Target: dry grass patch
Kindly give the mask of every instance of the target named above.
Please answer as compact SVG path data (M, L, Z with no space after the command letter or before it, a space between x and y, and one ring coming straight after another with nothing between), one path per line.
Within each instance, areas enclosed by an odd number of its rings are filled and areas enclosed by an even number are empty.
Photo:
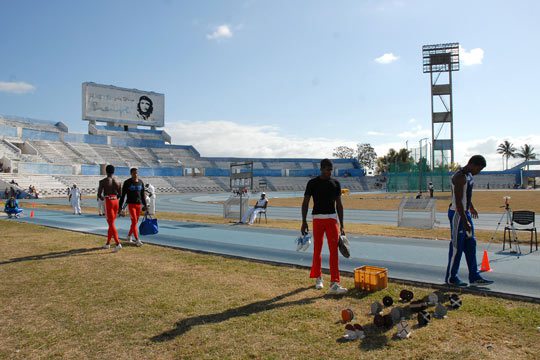
M534 190L514 190L498 191L475 191L473 197L473 202L480 213L502 213L504 203L503 196L511 196L511 206L516 210L528 210L540 212L540 191ZM378 210L397 210L401 200L404 196L410 197L416 194L392 193L385 193L383 194L364 194L344 195L342 199L345 209ZM297 197L295 198L280 198L270 199L270 206L296 207L300 208L303 198ZM436 192L435 197L437 200L437 211L443 212L447 210L450 202L451 192L446 192L440 193Z
M489 358L534 358L540 350L536 326L540 325L540 305L465 295L463 309L449 313L449 318L415 331L410 340L398 341L392 338L394 331L383 333L367 325L368 337L361 342L339 343L344 326L337 323L341 308L352 307L360 324L369 325L372 319L367 313L370 303L390 293L396 299L401 287L391 284L388 290L369 295L352 291L343 298L330 297L313 289L307 270L269 265L146 245L141 248L126 246L118 255L98 248L103 244L103 237L52 229L9 221L0 221L3 231L0 243L0 358L27 359L41 358L92 359L168 359L263 358L267 359L394 358L466 359ZM429 293L431 289L411 288L418 297ZM352 278L344 277L343 284L352 288Z

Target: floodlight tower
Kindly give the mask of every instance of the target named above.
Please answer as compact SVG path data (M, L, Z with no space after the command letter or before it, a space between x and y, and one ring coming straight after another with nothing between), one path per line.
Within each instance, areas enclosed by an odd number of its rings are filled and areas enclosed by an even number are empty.
M429 73L431 86L432 138L431 164L432 170L435 166L435 162L440 160L440 166L443 167L449 162L454 163L453 111L452 72L459 71L459 43L445 43L447 44L425 45L422 48L423 62L423 73Z

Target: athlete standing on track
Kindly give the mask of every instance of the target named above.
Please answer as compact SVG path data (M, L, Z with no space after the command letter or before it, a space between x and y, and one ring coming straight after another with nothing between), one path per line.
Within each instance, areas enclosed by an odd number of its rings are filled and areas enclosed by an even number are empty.
M144 184L142 180L138 178L138 168L131 168L130 171L131 177L124 182L122 188L122 193L119 206L119 211L121 211L125 198L126 201L131 220L131 224L128 236L129 242L133 242L133 236L137 246L142 246L142 243L139 238L137 227L138 220L142 211L146 211L146 206L147 206L145 197Z
M339 181L331 177L333 166L332 162L328 159L323 159L320 164L320 175L310 180L307 184L302 205L302 220L301 231L304 236L308 231L307 215L309 206L310 198L313 197L314 203L312 212L313 220L313 228L314 250L310 278L316 278L316 289L323 289L323 282L321 268L322 257L321 254L323 243L324 234L326 234L330 255L329 259L331 278L331 284L329 290L329 294L342 294L347 293L347 289L340 285L340 280L338 256L338 241L340 233L344 235L343 206L341 200L341 187ZM338 231L338 217L340 228Z
M448 263L445 280L447 284L462 287L468 284L461 281L457 275L462 254L465 253L466 260L469 272L469 281L471 285L478 286L483 286L492 284L494 282L482 278L479 273L477 264L476 253L476 242L473 223L472 219L478 219L478 213L472 203L473 180L473 176L479 174L482 169L486 167L486 161L484 157L480 155L474 155L470 159L467 165L456 172L452 178L452 202L449 207L448 214L451 230L451 238L449 249Z
M111 238L114 238L116 245L113 251L115 252L119 251L122 247L119 240L118 232L116 228L115 223L119 208L119 199L121 192L121 186L119 181L113 176L115 169L113 165L107 165L106 168L107 177L99 181L98 191L97 196L99 200L104 201L106 218L108 225L108 231L107 242L104 246L105 249L109 249Z

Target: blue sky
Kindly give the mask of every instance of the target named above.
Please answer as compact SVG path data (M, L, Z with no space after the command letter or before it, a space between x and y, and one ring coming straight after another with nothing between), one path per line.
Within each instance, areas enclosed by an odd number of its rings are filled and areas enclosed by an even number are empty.
M461 42L461 70L454 75L456 161L463 163L468 156L478 152L487 155L490 169L500 169L502 163L494 148L503 140L508 138L518 147L528 142L540 151L540 134L535 104L540 80L536 59L540 58L540 49L534 46L540 34L540 1L411 1L401 0L329 1L302 0L292 1L151 1L29 1L4 1L0 21L3 43L0 59L0 113L65 122L72 132L86 132L86 123L81 120L81 83L87 81L165 93L166 127L176 143L193 145L205 156L262 156L313 157L330 156L334 146L370 142L381 156L391 147L403 147L431 134L430 115L429 76L421 71L421 48L423 44Z

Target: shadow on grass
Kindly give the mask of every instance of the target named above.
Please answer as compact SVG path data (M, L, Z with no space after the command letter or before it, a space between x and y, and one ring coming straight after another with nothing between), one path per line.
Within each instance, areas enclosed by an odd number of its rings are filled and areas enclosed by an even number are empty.
M387 346L388 342L388 335L385 333L391 329L386 330L379 328L372 324L368 324L363 326L366 336L361 342L359 346L360 350L367 351L371 351L381 349Z
M312 286L309 287L299 288L287 293L275 297L271 299L259 301L236 308L226 310L222 312L190 317L177 322L175 328L164 332L149 339L154 342L163 342L171 340L186 333L196 326L202 325L219 323L233 318L245 316L290 306L300 305L304 305L312 303L316 300L321 298L320 296L304 298L297 300L278 303L277 302L288 297L292 296L313 288Z
M44 260L65 257L82 254L95 251L103 249L100 247L95 247L93 248L86 248L74 249L65 251L48 253L47 254L35 255L17 258L9 259L11 260L0 261L0 265L3 265L13 263L28 261Z

